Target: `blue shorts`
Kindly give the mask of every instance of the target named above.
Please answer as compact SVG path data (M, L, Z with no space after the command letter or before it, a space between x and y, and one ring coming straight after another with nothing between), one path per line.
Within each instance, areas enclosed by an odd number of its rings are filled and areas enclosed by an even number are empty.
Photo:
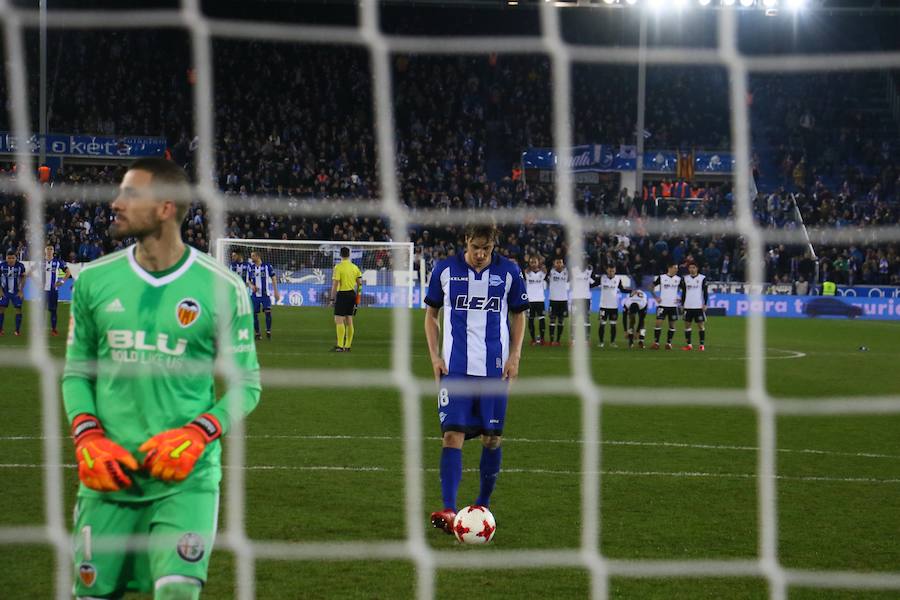
M508 398L508 385L500 379L456 374L450 374L442 378L438 398L438 410L442 432L452 431L463 432L468 439L482 435L502 435ZM462 387L454 384L461 381L466 382L466 388L461 390L453 389ZM490 383L491 387L483 391L479 390L480 384ZM498 384L503 390L497 388Z
M271 298L268 296L264 296L260 297L256 296L252 296L253 303L254 313L258 313L261 309L264 310L271 310Z
M22 307L22 298L18 296L18 294L11 293L5 290L0 298L0 307L6 308L11 302L14 307L18 309Z
M45 291L46 297L46 305L48 310L53 311L57 310L59 295L59 293L57 289Z

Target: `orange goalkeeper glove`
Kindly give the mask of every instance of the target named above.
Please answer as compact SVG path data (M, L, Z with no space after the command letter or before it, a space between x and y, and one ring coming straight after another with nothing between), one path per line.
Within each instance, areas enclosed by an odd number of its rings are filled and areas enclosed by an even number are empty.
M72 423L72 435L75 443L79 477L82 483L89 488L98 491L116 491L131 486L131 480L122 469L122 465L132 470L138 470L137 460L120 445L107 438L100 422L94 415L83 413L75 417Z
M139 449L140 452L147 452L142 465L152 476L165 481L182 481L188 476L207 445L222 435L221 427L217 418L209 414L202 414L186 426L157 434L142 444Z

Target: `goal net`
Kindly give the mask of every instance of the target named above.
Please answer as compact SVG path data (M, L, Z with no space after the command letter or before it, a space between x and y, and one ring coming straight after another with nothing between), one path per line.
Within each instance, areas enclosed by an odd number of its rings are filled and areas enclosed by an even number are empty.
M418 307L422 292L418 275L414 268L413 243L371 242L339 242L323 240L279 240L222 238L216 241L216 257L228 267L235 260L250 261L253 254L258 254L261 261L270 264L274 269L281 298L278 303L287 306L326 306L332 299L330 295L333 267L341 260L340 249L344 247L350 248L350 259L362 271L363 289L360 304L367 307Z
M737 5L724 1L715 18L716 42L705 47L604 47L573 44L562 37L558 3L538 2L540 34L528 36L417 37L385 34L379 23L385 2L361 1L358 26L323 26L235 21L205 15L198 0L185 0L174 10L62 11L48 20L53 29L181 28L189 33L195 138L186 141L199 177L193 191L204 201L219 260L228 263L232 251L255 252L274 266L290 305L320 305L338 249L346 244L375 292L363 301L391 308L389 366L375 370L357 362L335 376L335 371L298 366L262 369L263 387L304 391L390 389L401 399L402 423L397 429L402 505L389 507L403 536L379 540L380 531L369 529L357 541L269 541L254 539L247 531L246 441L243 424L237 423L227 439L226 510L215 549L233 553L235 596L241 600L257 597L256 564L263 561L406 561L415 566L415 597L426 600L436 596L438 569L576 569L588 574L591 599L610 598L613 578L753 578L765 581L771 599L784 600L790 587L900 590L900 571L876 573L789 568L780 559L776 418L782 416L893 414L900 412L900 397L774 398L767 389L765 315L752 309L746 320L746 387L737 389L671 387L651 390L600 385L592 375L588 347L576 343L567 358L568 374L556 378L530 374L525 364L513 393L519 397L570 394L578 400L581 432L578 441L576 484L558 487L578 496L579 513L565 517L580 523L580 537L575 547L459 552L431 547L425 527L425 462L422 399L436 395L433 377L415 375L412 328L421 328L416 285L410 232L420 226L433 232L479 219L514 228L530 223L561 223L569 268L580 269L585 263L585 239L596 234L687 233L741 236L748 284L757 291L765 283L765 245L806 243L805 232L767 229L753 219L748 77L756 73L900 68L899 52L752 57L737 48ZM229 70L213 64L213 46L224 39L350 46L368 52L375 155L371 194L331 204L315 193L290 204L263 187L258 199L278 214L327 219L337 214L387 219L394 243L284 242L225 238L227 215L252 211L244 195L222 192L217 173L216 95L212 71L221 80ZM726 71L734 172L734 214L722 219L586 219L578 211L573 165L572 71L575 64L716 66ZM757 554L741 558L613 559L603 553L603 520L611 517L600 501L605 428L598 426L603 406L744 407L756 415L755 445L755 469L745 477L755 484ZM543 55L547 63L534 69L534 80L544 74L550 81L552 109L534 122L550 122L556 167L554 186L542 191L544 202L508 203L500 190L483 202L447 195L436 204L412 209L403 202L405 188L398 175L416 157L398 142L391 58L409 53L427 55ZM71 444L58 435L65 429L58 382L62 364L44 334L44 293L38 295L29 314L29 346L3 346L0 361L8 369L31 365L40 372L41 428L38 439L44 518L42 524L2 522L0 548L32 543L53 548L56 599L72 597L71 522L65 507L66 485L72 484ZM0 13L4 34L10 126L17 140L31 139L27 33L40 22L37 12L10 1ZM4 191L28 197L24 212L30 249L43 249L46 238L44 207L68 201L64 186L41 187L31 169L21 168L15 179L3 179ZM825 228L810 237L847 244L900 239L897 227L857 228ZM432 134L436 143L462 136L460 155L478 150L466 131ZM435 86L417 95L444 94L448 85L439 80L454 70L434 68ZM21 143L12 150L19 166L33 163L29 144ZM448 174L456 165L419 165ZM268 498L257 493L255 510L265 511ZM94 200L115 196L114 187L95 193ZM144 88L156 90L169 84L163 77ZM281 75L289 61L265 67ZM454 83L462 89L471 83L458 76ZM638 138L645 133L642 117L638 118ZM751 304L763 302L758 294L750 294ZM110 539L106 547L113 548L123 540ZM279 592L304 596L301 589ZM530 89L517 102L528 103ZM465 107L467 117L480 109ZM367 78L354 71L358 84Z

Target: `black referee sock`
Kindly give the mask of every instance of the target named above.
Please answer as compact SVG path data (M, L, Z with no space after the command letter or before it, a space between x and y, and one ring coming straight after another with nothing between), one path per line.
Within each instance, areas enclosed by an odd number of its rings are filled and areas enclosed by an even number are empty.
M705 329L700 329L699 334L699 342L701 346L706 344L705 343Z
M657 326L654 330L654 342L658 344L660 339L661 333L661 328Z
M685 329L685 335L686 343L687 345L691 345L692 341L692 329Z

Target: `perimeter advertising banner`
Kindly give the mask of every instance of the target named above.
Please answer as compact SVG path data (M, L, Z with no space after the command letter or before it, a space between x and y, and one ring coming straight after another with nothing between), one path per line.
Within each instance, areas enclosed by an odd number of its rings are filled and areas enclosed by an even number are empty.
M166 139L162 137L134 136L103 136L56 134L46 134L46 151L48 155L72 157L133 158L141 157L164 156L167 145ZM19 140L10 132L0 132L0 154L14 154L19 146ZM27 148L33 154L40 154L40 135L34 134L26 142Z
M616 146L603 144L580 145L572 148L571 170L576 173L594 171L633 171L636 167L637 160L635 147L627 145ZM720 152L699 151L694 153L694 174L717 173L728 174L734 170L734 158L730 153ZM678 152L674 150L646 150L644 156L644 171L654 173L676 173L678 162ZM523 169L551 170L555 169L557 160L554 150L550 148L530 148L522 153Z

